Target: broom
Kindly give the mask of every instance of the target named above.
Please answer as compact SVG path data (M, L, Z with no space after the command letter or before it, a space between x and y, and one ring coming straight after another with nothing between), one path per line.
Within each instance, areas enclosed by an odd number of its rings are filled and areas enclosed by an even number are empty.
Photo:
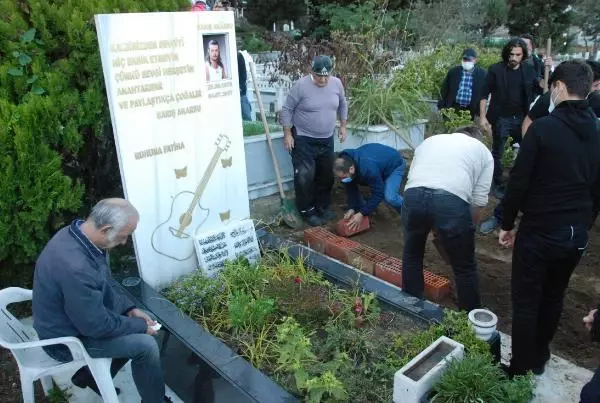
M290 228L296 229L302 227L302 220L296 208L295 202L293 199L287 198L284 192L279 168L277 159L273 148L271 136L265 114L261 94L258 88L255 72L254 62L252 60L249 64L255 94L256 94L260 111L261 117L265 132L276 175L277 181L282 204L281 203L280 213L283 220Z

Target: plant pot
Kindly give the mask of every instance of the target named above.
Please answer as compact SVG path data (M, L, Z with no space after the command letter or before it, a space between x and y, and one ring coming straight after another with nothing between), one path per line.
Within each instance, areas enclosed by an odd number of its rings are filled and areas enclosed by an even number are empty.
M496 315L492 312L486 309L475 309L470 311L468 317L472 327L476 335L476 337L482 340L487 341L492 337L496 329L498 319Z
M261 134L244 138L246 169L249 199L253 200L278 193L275 170L265 134ZM275 133L271 133L273 148L278 162L283 184L284 192L293 188L293 169L290 154L284 147L282 131Z
M404 140L386 125L356 126L349 124L347 130L347 135L345 140L342 144L336 139L334 143L335 152L345 149L352 149L357 148L364 144L373 143L378 143L387 145L397 150L409 150L410 148ZM426 120L422 119L411 125L397 128L403 131L405 137L410 139L412 145L416 147L423 142L424 138Z

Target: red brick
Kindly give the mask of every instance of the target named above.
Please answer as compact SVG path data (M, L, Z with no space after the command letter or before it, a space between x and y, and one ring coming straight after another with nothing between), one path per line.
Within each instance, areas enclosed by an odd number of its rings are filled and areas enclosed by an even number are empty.
M329 256L342 262L349 263L348 256L349 252L361 246L359 243L339 236L334 236L333 238L329 238L326 242L325 253Z
M402 260L394 257L390 257L385 260L375 265L375 276L380 279L386 281L399 287L402 287Z
M304 241L307 246L320 253L326 254L327 239L331 239L336 237L336 235L325 229L321 227L314 227L304 231Z
M388 258L389 256L373 248L366 246L362 245L357 248L350 251L348 255L349 264L356 267L365 272L370 274L374 274L376 264L382 262Z
M351 230L348 226L349 220L343 219L339 220L336 226L336 233L341 236L348 237L364 232L370 229L370 224L369 217L364 217L359 227L355 230Z
M449 294L450 290L450 284L449 280L445 278L435 274L428 271L424 271L424 294L426 298L432 301L436 302L440 302L443 298Z

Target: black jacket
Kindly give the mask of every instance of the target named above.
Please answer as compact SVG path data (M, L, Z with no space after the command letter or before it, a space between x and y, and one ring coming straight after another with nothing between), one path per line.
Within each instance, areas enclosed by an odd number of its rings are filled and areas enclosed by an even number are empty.
M500 117L502 110L502 106L505 102L508 94L507 89L510 84L507 81L507 64L503 61L490 66L487 76L487 85L485 85L481 99L486 99L490 93L492 95L486 115L487 120L492 124ZM523 88L522 92L523 108L522 115L526 117L530 105L534 98L534 94L539 86L537 79L537 75L533 67L527 63L522 63L520 68L523 80Z
M440 91L440 98L438 102L438 108L440 109L452 107L455 103L457 94L462 76L463 69L462 66L456 66L449 70L442 84ZM469 108L473 115L479 115L479 104L487 78L487 73L485 69L475 66L473 73L473 91Z
M510 175L504 200L504 212L502 226L503 230L511 230L519 210L523 212L521 226L539 229L552 229L561 228L569 225L589 227L592 219L592 207L600 202L600 122L586 101L562 101L550 115L536 120L530 126L520 145L520 150Z

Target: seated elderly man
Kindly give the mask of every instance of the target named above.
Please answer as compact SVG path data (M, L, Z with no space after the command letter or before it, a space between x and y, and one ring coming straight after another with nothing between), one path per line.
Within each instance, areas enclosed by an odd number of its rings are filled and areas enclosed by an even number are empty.
M87 220L76 220L56 233L43 250L36 263L33 288L33 307L34 327L41 339L71 336L79 338L92 358L114 358L110 369L113 376L131 358L133 378L144 403L154 403L171 402L166 396L158 346L153 336L157 332L152 328L156 323L147 314L136 308L128 299L112 287L107 251L125 243L136 228L139 218L137 210L126 200L116 198L101 200L93 209ZM99 394L98 388L87 367L83 367L71 378L74 384L82 388L89 387ZM53 358L62 362L72 361L72 355L65 345L45 347L46 352Z

